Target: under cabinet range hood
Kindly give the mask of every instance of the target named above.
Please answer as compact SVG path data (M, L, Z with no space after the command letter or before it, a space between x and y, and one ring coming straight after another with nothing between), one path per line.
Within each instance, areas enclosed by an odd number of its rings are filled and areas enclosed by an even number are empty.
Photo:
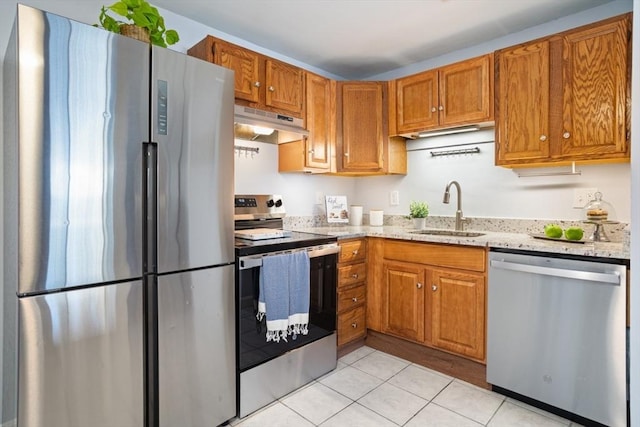
M234 116L235 114L235 138L269 143L280 144L300 140L304 137L308 136L308 132L304 127L304 120L299 118L239 105L235 105Z

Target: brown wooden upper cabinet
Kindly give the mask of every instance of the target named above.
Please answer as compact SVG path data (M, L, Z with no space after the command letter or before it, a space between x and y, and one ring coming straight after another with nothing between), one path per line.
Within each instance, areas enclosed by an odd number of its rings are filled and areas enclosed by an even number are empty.
M279 172L314 172L319 173L331 171L332 149L335 144L335 88L336 82L327 78L308 72L306 72L306 107L308 136L299 141L295 141L279 145Z
M437 69L427 71L395 80L395 124L391 121L392 134L410 135L428 130L489 122L493 119L493 72L492 53Z
M628 160L630 155L629 144L630 114L630 55L631 13L544 38L500 50L495 53L496 97L495 115L496 121L496 164L510 167L565 163L572 161Z
M361 82L351 82L341 81L337 83L336 96L337 112L336 125L336 164L338 173L373 174L379 173L400 174L406 174L406 148L404 138L389 138L388 127L388 83L371 81Z
M250 50L211 36L208 36L188 50L188 54L231 69L235 71L235 93L236 103L252 107L265 109L302 118L304 114L304 70L289 64L273 59Z

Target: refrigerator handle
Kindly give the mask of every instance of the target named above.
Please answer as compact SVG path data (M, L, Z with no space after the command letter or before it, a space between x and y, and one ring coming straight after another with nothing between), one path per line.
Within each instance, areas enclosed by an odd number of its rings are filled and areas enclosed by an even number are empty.
M143 251L144 269L144 273L157 273L157 188L158 168L157 143L149 142L143 144L143 157L144 161L143 168L144 173L143 188L144 196L143 205L145 224L143 231L144 235L143 237L144 247Z

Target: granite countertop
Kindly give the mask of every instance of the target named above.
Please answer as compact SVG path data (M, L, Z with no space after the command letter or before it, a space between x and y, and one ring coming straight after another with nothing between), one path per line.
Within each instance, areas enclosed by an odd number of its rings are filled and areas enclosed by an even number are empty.
M630 259L629 248L619 242L597 242L573 243L565 241L553 241L535 238L528 234L495 232L480 230L464 230L468 231L478 231L486 234L478 237L466 237L416 234L411 232L416 230L410 227L394 226L348 226L309 227L300 227L290 228L293 230L335 236L339 239L362 237L377 237L437 243L456 244L461 245L511 249L582 256L624 259Z

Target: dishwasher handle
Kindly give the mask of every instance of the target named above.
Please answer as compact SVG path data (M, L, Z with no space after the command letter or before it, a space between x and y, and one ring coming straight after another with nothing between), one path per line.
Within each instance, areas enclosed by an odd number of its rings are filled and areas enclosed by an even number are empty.
M621 276L619 272L614 271L606 273L591 272L550 267L539 266L498 260L490 260L490 266L497 269L507 270L526 273L537 274L574 279L620 285Z

